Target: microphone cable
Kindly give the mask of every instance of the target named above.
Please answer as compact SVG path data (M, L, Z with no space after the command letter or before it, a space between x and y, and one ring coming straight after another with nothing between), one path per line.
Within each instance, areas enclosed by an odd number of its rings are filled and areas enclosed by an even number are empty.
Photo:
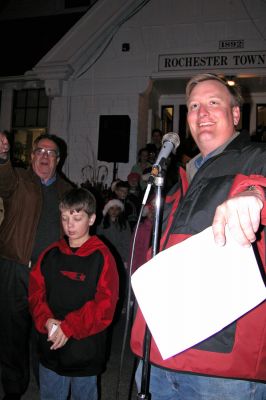
M121 353L117 383L115 399L119 400L119 394L121 378L122 374L123 366L125 355L126 344L129 330L132 311L134 311L135 297L132 301L131 296L132 293L131 282L132 266L133 264L135 248L136 239L139 227L140 222L146 202L145 197L148 198L147 192L149 193L151 187L147 187L137 221L135 230L133 238L132 247L130 258L130 264L128 274L128 289L126 305L126 318L124 332L123 336ZM130 302L133 301L133 304Z

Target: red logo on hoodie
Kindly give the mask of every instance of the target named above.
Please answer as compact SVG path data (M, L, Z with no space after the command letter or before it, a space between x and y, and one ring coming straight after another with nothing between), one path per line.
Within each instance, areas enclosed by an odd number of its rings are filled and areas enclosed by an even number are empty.
M65 271L60 271L62 275L63 275L73 280L80 281L84 281L86 277L84 273L77 272Z

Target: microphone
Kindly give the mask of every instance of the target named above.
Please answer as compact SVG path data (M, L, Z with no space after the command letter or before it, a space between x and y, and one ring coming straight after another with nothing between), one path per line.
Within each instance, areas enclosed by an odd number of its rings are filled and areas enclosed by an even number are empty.
M174 155L177 148L180 144L180 139L178 134L174 132L170 132L166 134L165 134L162 139L162 147L155 162L152 167L151 176L153 177L157 177L165 165L167 159L171 153L171 151Z

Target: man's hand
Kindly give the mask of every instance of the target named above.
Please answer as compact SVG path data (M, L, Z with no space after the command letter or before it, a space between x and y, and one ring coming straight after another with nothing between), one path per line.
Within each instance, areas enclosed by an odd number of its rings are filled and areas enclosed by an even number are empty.
M226 242L225 231L225 226L227 225L232 235L239 244L245 247L249 247L256 239L256 233L260 225L261 211L263 207L263 201L261 193L257 189L250 191L249 189L234 197L229 199L217 207L214 217L212 226L215 242L222 247Z
M9 144L8 140L5 134L1 132L0 133L0 158L5 159L9 158L8 157L10 147Z

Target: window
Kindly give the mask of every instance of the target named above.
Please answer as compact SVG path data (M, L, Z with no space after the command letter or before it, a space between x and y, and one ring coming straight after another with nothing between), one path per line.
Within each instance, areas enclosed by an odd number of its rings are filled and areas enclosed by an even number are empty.
M172 105L161 106L161 114L162 126L162 130L163 134L173 131L173 122L174 110L174 106Z
M48 110L49 102L48 98L45 93L45 89L30 89L26 90L25 89L14 92L13 115L13 128L30 127L47 127L48 119Z
M30 155L32 144L36 137L41 134L46 133L48 124L49 100L45 93L45 89L25 89L14 92L12 128L13 138L13 157L12 157L14 165L24 167L28 165L30 161Z

